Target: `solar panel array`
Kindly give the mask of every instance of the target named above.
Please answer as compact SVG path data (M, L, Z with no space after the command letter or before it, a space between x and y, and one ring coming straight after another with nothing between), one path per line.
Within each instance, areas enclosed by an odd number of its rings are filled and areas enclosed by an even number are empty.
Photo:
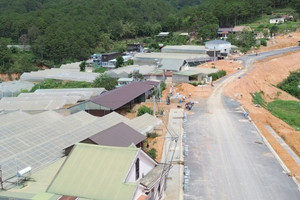
M3 173L3 179L5 180L16 175L17 171L29 166L31 166L33 170L36 170L51 163L62 156L63 150L64 149L78 142L118 123L130 120L116 113L112 113L101 118L93 116L83 111L69 116L63 116L53 111L49 111L34 115L30 115L14 123L14 122L3 124L0 125L0 163ZM16 112L15 114L11 113L6 115L11 119L11 115L17 116Z

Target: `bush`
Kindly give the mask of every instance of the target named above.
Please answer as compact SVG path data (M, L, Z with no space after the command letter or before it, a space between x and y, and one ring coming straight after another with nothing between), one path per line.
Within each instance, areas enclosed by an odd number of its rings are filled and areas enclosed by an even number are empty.
M218 71L219 72L209 74L208 76L211 76L213 81L214 81L226 75L226 71L225 70L222 70Z
M296 70L298 71L290 72L290 76L276 86L283 90L297 98L300 99L300 88L297 86L300 85L300 70Z
M156 152L157 154L157 150L155 148L151 148L148 152L149 155L154 159L156 159L157 155Z
M266 39L260 39L260 44L264 46L267 46L267 42Z
M117 84L118 84L117 79L109 77L109 76L105 74L101 74L94 80L93 85L94 87L98 87L102 88L100 87L107 89L105 90L110 90L114 89Z
M146 113L149 113L151 116L153 114L153 110L150 108L144 105L142 106L138 109L137 117L138 116L140 116Z
M150 132L152 133L147 133L147 138L155 138L159 136L160 135L155 132Z

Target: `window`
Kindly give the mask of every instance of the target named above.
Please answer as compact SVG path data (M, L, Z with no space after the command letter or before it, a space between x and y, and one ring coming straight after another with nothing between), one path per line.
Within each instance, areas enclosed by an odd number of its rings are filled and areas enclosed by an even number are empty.
M137 158L135 165L136 176L136 180L140 179L139 178L139 171L140 173L139 169L140 165L139 167L140 163L139 165L139 158Z

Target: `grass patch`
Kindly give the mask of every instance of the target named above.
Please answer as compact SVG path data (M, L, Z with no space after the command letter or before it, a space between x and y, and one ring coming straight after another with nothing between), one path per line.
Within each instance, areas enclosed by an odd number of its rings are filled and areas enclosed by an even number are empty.
M255 104L260 105L262 107L266 108L267 104L263 98L263 96L262 98L263 92L261 91L259 92L251 93L252 98L252 102Z
M271 102L267 105L267 109L275 116L284 121L298 131L300 130L300 102L298 101L290 101L276 100L272 102Z

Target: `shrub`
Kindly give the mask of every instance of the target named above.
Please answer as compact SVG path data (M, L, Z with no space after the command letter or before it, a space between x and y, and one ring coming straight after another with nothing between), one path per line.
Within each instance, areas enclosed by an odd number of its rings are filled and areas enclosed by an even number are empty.
M300 88L297 86L300 85L300 70L296 70L298 71L290 72L290 73L289 77L285 79L280 83L276 86L283 90L297 98L300 99Z
M140 116L146 113L149 113L151 116L153 114L153 110L150 108L144 105L142 106L138 109L137 117L138 116Z
M159 136L160 135L155 132L150 132L152 133L147 133L147 138L155 138Z
M208 76L211 76L213 81L214 81L226 75L226 71L225 70L222 70L218 71L219 72L209 74Z
M264 38L260 39L260 41L261 45L266 46L267 46L267 42L266 39L262 39Z
M151 148L148 152L149 155L154 159L156 159L157 155L156 152L157 154L157 150L155 148Z

